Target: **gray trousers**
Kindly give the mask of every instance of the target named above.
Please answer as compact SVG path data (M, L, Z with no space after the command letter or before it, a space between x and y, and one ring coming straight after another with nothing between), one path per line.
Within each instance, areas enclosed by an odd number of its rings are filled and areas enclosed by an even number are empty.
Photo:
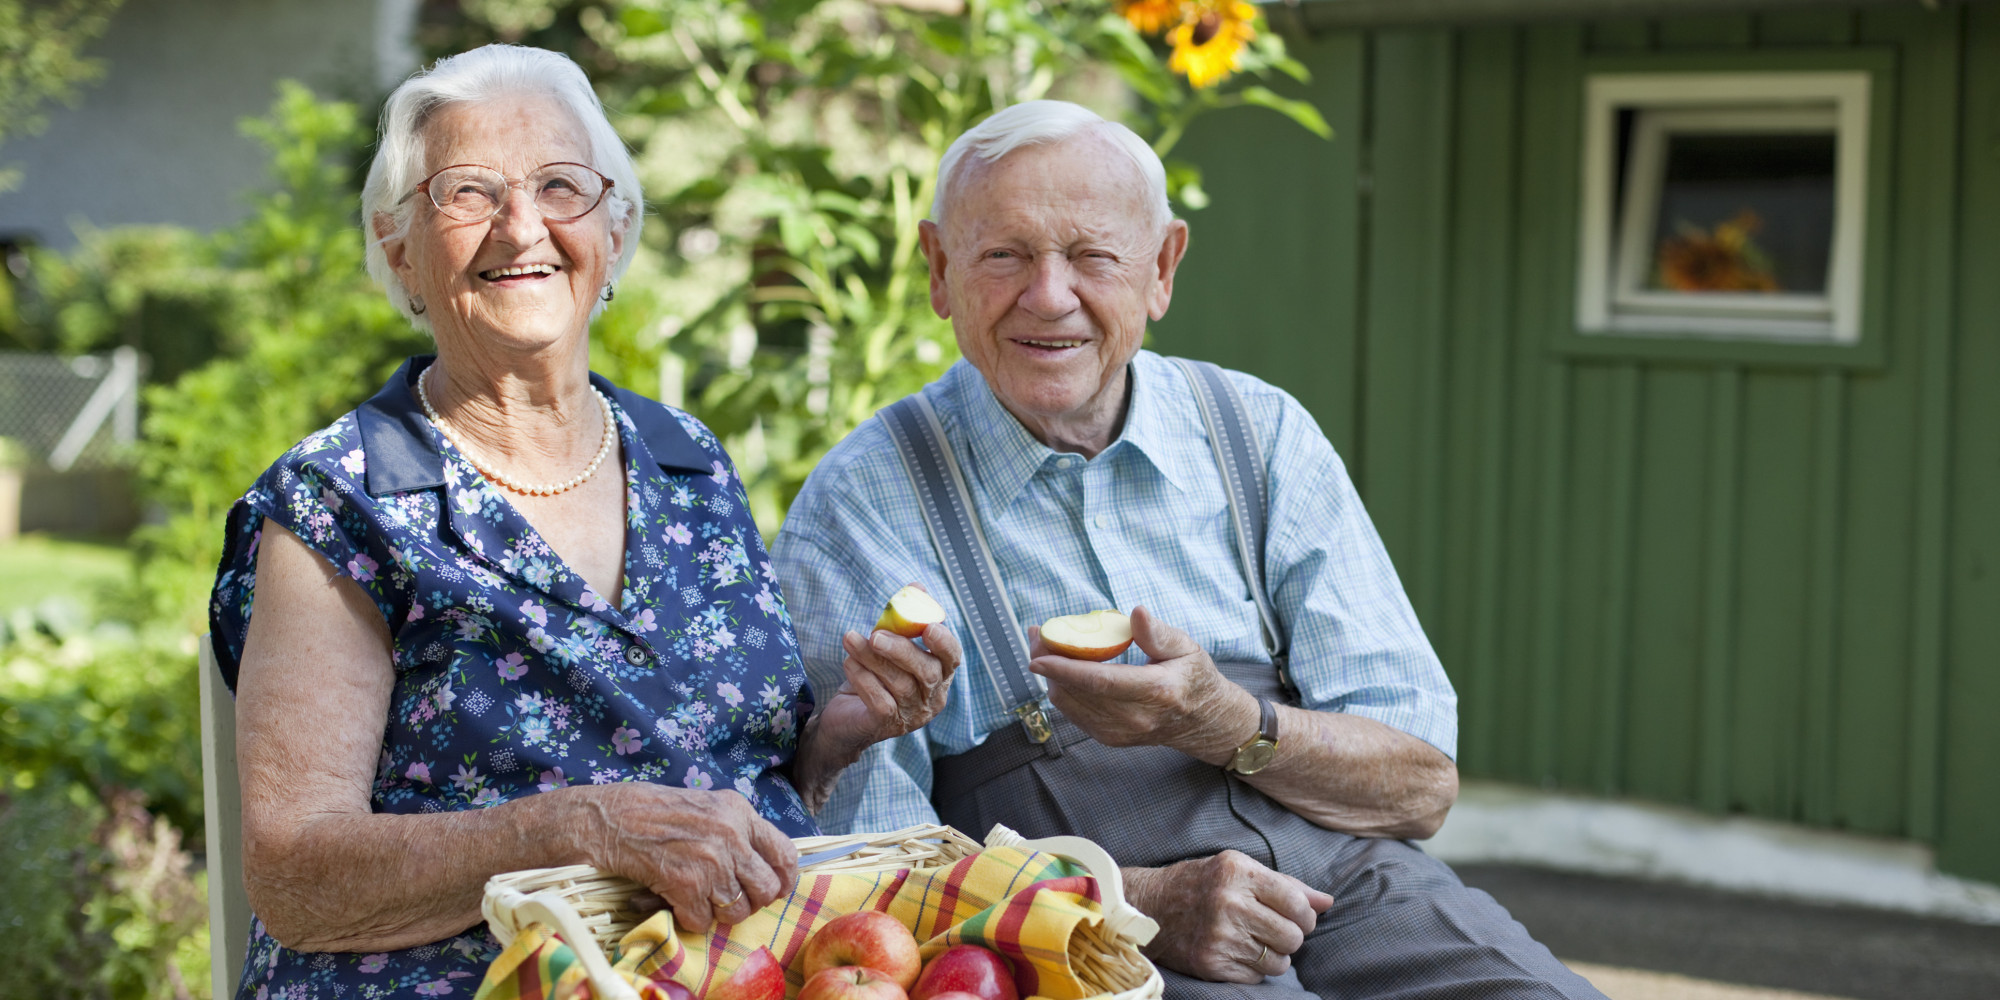
M1126 866L1159 867L1232 849L1334 896L1335 901L1293 956L1293 973L1253 985L1206 982L1163 969L1167 1000L1348 1000L1484 1000L1488 998L1603 999L1602 994L1562 965L1488 894L1465 886L1449 868L1408 842L1354 837L1314 826L1230 773L1162 747L1110 748L1097 743L1066 720L1057 719L1054 746L1029 743L1019 726L1005 726L974 750L935 761L933 802L944 822L976 836L1001 822L1030 838L1066 834L1090 837ZM1277 675L1269 666L1222 664L1224 672L1257 695L1278 697Z

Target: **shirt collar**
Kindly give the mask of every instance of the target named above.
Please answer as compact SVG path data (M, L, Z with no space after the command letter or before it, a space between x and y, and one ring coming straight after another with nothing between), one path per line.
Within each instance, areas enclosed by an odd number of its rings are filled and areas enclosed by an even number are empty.
M409 358L377 394L355 410L362 450L367 457L366 488L371 496L437 487L444 484L442 461L434 429L429 427L414 392L415 378L436 359L432 354ZM710 473L711 459L664 407L654 405L592 373L591 383L614 399L632 422L640 438L662 470Z
M1006 506L1056 452L1039 441L1001 404L982 375L967 360L959 360L937 384L950 404L941 410L965 413L967 449L974 469L968 471L1000 506ZM1185 491L1188 471L1175 466L1173 440L1188 429L1169 425L1172 416L1161 395L1175 390L1159 382L1165 362L1143 349L1128 365L1129 404L1122 433L1096 459L1106 460L1123 444L1130 444L1178 489Z

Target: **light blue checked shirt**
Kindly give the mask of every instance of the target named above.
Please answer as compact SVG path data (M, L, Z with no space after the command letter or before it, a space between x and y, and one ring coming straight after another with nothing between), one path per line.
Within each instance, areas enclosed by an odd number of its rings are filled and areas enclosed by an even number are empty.
M1141 606L1190 633L1219 662L1269 663L1257 615L1233 547L1230 514L1192 389L1177 366L1148 350L1131 362L1131 400L1121 437L1093 459L1054 451L1036 440L1000 405L976 369L962 360L926 390L967 478L984 531L1022 627L1091 608ZM1015 724L971 642L896 449L880 420L869 420L829 452L809 478L772 546L775 563L814 689L829 693L842 682L840 634L870 628L890 593L915 580L940 600L967 653L945 710L922 731L876 745L843 774L818 820L829 833L884 830L938 821L929 800L933 759L971 749L998 727ZM1339 458L1306 410L1287 393L1245 374L1229 372L1259 432L1272 489L1265 560L1271 599L1290 640L1290 671L1306 708L1360 714L1408 732L1455 756L1457 700ZM1135 644L1118 661L1144 662Z

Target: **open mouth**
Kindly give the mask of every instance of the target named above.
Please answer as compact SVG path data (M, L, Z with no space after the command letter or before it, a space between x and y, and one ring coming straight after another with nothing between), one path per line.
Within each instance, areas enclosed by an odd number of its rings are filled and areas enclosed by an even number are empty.
M551 264L531 264L526 265L498 268L480 272L479 276L486 281L504 285L525 283L540 280L555 274L561 269Z
M1039 353L1054 354L1073 349L1082 347L1089 342L1081 339L1017 339L1013 342Z

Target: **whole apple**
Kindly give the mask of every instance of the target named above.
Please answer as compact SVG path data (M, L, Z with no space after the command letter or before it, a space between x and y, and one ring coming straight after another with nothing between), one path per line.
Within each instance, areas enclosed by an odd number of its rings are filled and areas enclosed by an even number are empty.
M879 970L855 966L836 966L821 971L809 977L798 995L797 1000L908 1000L903 988Z
M962 944L948 948L925 965L915 985L909 992L910 1000L932 1000L945 994L956 992L970 993L980 1000L1020 1000L1010 962L998 953L978 945Z
M802 976L809 981L823 970L841 966L859 966L879 971L903 990L909 990L922 970L920 948L911 930L889 914L871 909L840 915L819 928L804 946L800 959Z
M727 981L708 990L705 1000L784 1000L785 992L784 968L768 947L760 947L747 956Z

